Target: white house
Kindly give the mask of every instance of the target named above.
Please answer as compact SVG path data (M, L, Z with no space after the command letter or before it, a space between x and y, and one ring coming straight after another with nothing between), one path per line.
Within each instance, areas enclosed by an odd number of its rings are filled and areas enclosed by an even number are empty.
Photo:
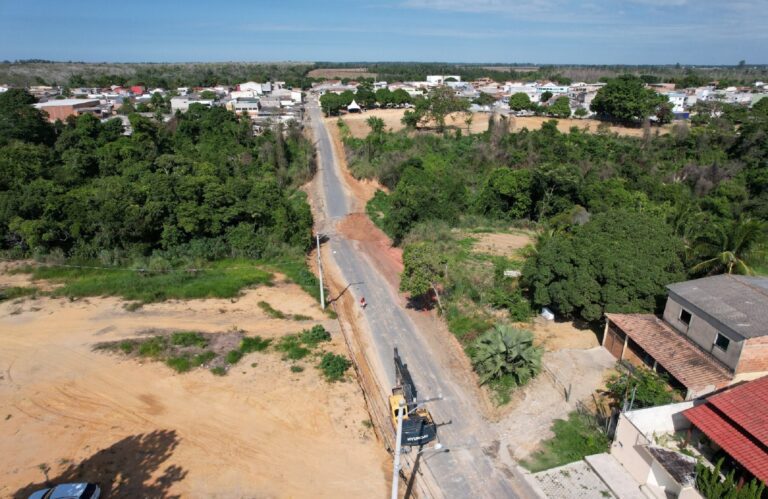
M173 114L177 111L186 112L191 104L201 104L205 106L210 107L213 105L214 101L210 99L201 99L196 95L187 95L183 96L175 96L171 98L171 110Z
M460 82L461 81L461 77L457 75L428 75L426 78L426 82L430 85L440 85L446 83L446 80L450 79L454 79L455 81Z

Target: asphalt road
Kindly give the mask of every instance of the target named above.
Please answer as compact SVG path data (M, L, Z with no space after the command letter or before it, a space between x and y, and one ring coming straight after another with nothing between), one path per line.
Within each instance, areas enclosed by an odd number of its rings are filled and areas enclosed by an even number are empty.
M440 364L431 353L418 328L408 316L396 293L379 272L355 247L355 243L332 231L330 252L344 279L349 283L357 301L364 295L368 304L364 314L372 336L368 342L381 365L387 379L379 379L380 385L385 387L394 385L393 347L397 346L413 377L421 399L441 395L443 400L429 403L428 407L436 422L451 422L438 428L440 442L451 451L447 453L425 453L419 465L432 475L446 498L483 498L534 497L516 469L504 466L499 458L494 455L493 444L498 438L475 408L471 394L464 393L459 384L452 381L452 374L449 368ZM308 105L309 115L316 134L318 155L320 160L321 205L330 226L350 213L351 200L343 187L338 165L335 160L331 140L322 120L321 113L314 102Z

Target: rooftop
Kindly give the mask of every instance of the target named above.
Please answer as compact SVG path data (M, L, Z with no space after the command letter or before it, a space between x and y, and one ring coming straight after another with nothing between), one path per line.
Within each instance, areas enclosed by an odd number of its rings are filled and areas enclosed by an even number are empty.
M753 381L742 384L716 395L709 397L704 404L682 412L691 422L756 477L768 483L768 411L768 376Z
M44 107L67 106L83 105L85 104L90 105L99 104L99 99L58 99L34 104L35 107L40 108Z
M690 389L700 389L710 386L719 387L729 382L733 376L729 370L713 357L706 353L653 314L606 314L606 317L623 331L644 350L649 354L678 381Z
M768 278L731 275L719 275L668 285L670 294L680 298L714 319L742 338L753 338L768 335Z

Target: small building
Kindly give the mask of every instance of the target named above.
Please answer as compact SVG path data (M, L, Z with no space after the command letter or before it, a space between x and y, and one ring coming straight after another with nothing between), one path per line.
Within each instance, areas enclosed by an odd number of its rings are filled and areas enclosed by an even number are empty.
M711 392L739 381L753 379L768 374L768 278L727 275L720 275L669 285L667 302L662 318L649 314L606 314L606 325L602 345L618 359L646 365L659 372L666 373L674 385L682 389L688 399Z
M210 99L201 99L196 93L183 96L175 96L171 98L171 110L173 114L178 111L182 112L186 112L191 104L200 104L209 107L213 106L214 101Z
M83 114L92 114L99 118L101 118L109 114L109 110L101 106L99 99L59 99L33 104L34 107L43 111L48 114L48 121L53 122L60 120L65 121L68 117L73 116L77 117Z
M768 377L764 377L732 388L721 393L708 397L704 403L686 410L681 414L694 426L692 427L707 436L711 453L726 453L745 473L740 473L741 478L755 478L768 484Z

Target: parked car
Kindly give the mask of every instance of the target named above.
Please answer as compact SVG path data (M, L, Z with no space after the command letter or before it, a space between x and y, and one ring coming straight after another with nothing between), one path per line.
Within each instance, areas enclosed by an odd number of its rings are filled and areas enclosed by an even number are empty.
M37 491L30 495L28 499L99 499L101 492L99 485L88 483L69 483L67 484L62 484L49 488Z

